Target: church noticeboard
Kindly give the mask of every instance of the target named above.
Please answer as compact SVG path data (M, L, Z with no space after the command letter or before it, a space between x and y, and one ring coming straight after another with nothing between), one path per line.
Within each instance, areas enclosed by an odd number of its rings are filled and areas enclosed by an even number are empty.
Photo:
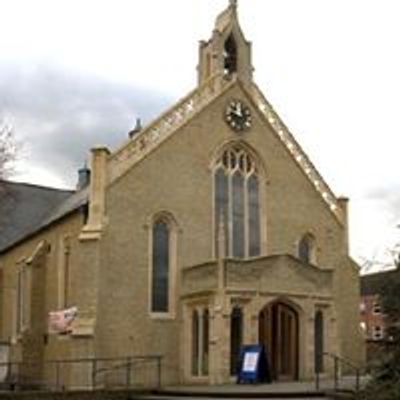
M269 370L265 353L263 346L259 345L246 345L241 347L239 366L238 365L237 383L250 383L269 382Z

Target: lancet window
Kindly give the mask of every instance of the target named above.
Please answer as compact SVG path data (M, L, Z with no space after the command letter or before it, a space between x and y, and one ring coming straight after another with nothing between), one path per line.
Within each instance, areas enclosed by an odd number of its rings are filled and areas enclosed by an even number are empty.
M170 234L169 227L166 221L160 220L153 225L153 252L152 262L153 266L152 271L152 288L151 311L157 313L168 312L169 308L169 290L170 250Z
M149 278L150 282L150 296L149 300L150 304L150 312L153 317L170 318L175 318L176 280L178 231L176 222L173 216L167 212L162 212L152 218L150 233L150 247L151 251L150 262L150 274Z
M298 249L298 256L300 260L306 263L311 263L315 264L316 260L315 249L315 239L313 235L309 234L305 234L301 239L299 242Z

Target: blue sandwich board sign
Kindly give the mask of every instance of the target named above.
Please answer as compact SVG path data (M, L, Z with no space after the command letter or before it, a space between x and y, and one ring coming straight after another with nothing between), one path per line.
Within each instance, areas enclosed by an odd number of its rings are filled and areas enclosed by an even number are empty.
M270 382L270 375L266 355L264 349L262 345L244 345L241 349L238 368L237 379L237 383L251 383Z

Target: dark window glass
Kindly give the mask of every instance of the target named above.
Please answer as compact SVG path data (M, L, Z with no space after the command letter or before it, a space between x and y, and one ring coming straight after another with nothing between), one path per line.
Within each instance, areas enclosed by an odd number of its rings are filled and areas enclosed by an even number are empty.
M235 375L237 372L240 354L240 349L242 345L243 337L243 318L242 311L239 307L235 307L232 311L230 325L231 332L230 349L230 367L231 375Z
M169 232L167 224L163 221L159 221L153 225L153 260L152 283L152 312L168 312L168 296L169 288L168 290L169 260Z
M252 175L248 181L248 193L249 215L249 257L260 255L260 232L259 209L259 191L258 180L256 176Z
M219 169L215 175L215 222L216 220L215 229L215 246L217 256L218 254L218 235L219 225L223 220L225 228L225 238L226 242L225 246L227 246L228 236L228 223L227 219L228 213L228 179L223 169Z
M299 244L299 259L304 262L309 263L310 261L310 251L311 253L310 245L310 241L308 236L306 234L301 240Z
M232 183L232 195L233 203L232 208L233 216L232 220L233 224L232 234L233 238L233 250L232 254L234 257L243 258L245 255L245 248L244 215L244 179L242 175L238 172L233 176Z
M197 310L194 310L192 316L192 375L196 376L199 375L199 315Z
M317 311L315 315L315 372L324 372L323 354L324 350L324 331L323 314L321 311Z
M203 375L208 375L209 352L209 313L208 309L206 309L203 314L203 350L202 371Z
M237 71L237 48L236 43L232 35L230 35L226 41L225 43L224 50L224 69L226 74L231 74Z

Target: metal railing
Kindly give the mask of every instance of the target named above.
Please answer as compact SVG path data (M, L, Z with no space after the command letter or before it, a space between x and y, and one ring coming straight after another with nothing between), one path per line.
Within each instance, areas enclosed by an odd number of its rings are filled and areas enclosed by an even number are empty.
M24 362L14 362L0 363L0 370L4 378L0 383L3 390L42 390L61 391L76 390L119 389L159 389L162 384L162 356L158 355L149 356L131 356L115 358L87 358L71 359L49 360L42 363Z
M327 358L333 362L333 388L331 388L334 392L338 392L340 390L344 390L354 388L354 390L357 394L360 390L360 381L362 369L361 367L356 365L352 362L345 358L332 353L324 352L321 356ZM354 381L351 385L350 384L351 388L347 385L345 386L341 385L343 378L342 371L343 367L347 367L347 369L354 373ZM316 368L315 375L315 386L318 392L321 388L321 374L324 372L319 369L321 368Z

